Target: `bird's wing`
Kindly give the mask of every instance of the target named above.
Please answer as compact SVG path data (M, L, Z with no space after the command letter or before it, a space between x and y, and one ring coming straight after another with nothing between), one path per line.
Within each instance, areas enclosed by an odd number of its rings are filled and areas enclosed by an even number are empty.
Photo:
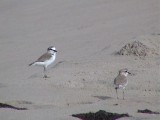
M122 85L126 83L127 82L127 78L124 76L117 76L114 81L114 84L117 85Z
M53 56L49 53L46 53L44 54L35 61L37 62L43 62L51 58Z

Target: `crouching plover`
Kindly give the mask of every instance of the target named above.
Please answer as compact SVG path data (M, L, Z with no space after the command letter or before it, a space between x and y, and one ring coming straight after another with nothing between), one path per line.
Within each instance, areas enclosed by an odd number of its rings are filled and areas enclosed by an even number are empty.
M128 69L126 68L123 69L119 70L119 72L118 76L114 79L114 83L117 96L117 100L118 98L118 96L117 89L122 88L123 90L123 101L124 99L124 90L126 86L128 83L127 78L125 77L129 76L127 75L132 73L128 72Z
M44 68L43 73L44 71L44 78L48 78L47 77L46 73L45 73L48 66L48 65L52 64L55 60L57 51L55 47L51 46L47 49L47 52L45 53L34 62L30 63L29 66L34 65L38 66L42 66Z

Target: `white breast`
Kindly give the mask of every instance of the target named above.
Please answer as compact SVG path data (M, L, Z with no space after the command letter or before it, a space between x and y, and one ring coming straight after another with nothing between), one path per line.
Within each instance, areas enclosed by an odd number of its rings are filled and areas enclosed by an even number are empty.
M45 61L45 67L46 67L54 62L56 57L56 54L55 54L53 55L52 55L51 59Z

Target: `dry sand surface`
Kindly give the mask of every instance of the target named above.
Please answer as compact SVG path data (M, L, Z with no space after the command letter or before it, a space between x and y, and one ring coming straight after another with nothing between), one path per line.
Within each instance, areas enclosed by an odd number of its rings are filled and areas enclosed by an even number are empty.
M150 115L137 113L137 109L149 109L155 111L160 112L160 29L160 4L159 0L13 0L0 0L0 53L1 57L0 64L0 102L5 103L19 107L25 107L29 110L20 111L11 109L0 108L0 120L79 120L70 116L74 113L95 112L99 110L104 110L109 112L128 113L134 117L128 118L123 118L120 120L160 120L160 115ZM123 56L115 55L115 52L119 51L124 45L135 40L141 41L147 46L156 50L156 54L142 58L134 56ZM32 62L40 56L50 45L54 45L58 51L56 62L48 68L48 75L51 77L46 80L43 79L42 68L38 67L28 67L28 64ZM113 86L113 81L121 68L128 68L133 74L128 77L129 82L125 92L125 100L117 100L115 90ZM119 89L119 95L122 99L122 91Z

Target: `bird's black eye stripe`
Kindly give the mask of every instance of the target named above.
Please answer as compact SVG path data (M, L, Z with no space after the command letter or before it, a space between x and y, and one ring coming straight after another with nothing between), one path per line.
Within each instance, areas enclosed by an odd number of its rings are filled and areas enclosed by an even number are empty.
M53 50L51 51L57 52L57 51L52 49L47 49L49 50Z

